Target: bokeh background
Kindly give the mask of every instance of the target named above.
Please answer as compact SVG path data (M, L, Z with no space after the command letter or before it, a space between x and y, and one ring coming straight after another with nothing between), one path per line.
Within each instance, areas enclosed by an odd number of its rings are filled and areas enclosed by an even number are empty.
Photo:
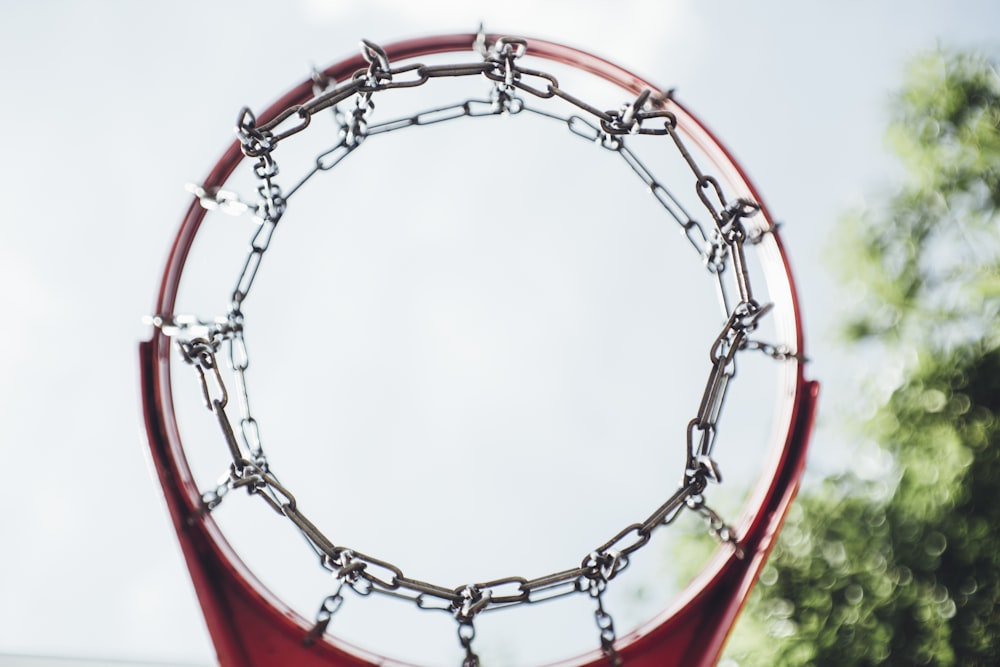
M331 2L305 0L293 2L176 2L164 6L119 2L6 3L0 10L0 96L5 135L0 181L4 204L0 242L0 448L6 473L0 489L0 654L45 655L212 664L213 653L145 452L137 390L136 343L150 335L141 318L150 311L163 259L189 197L182 186L202 177L229 140L236 109L245 104L260 108L311 70L351 53L360 37L386 42L434 33L470 32L483 22L489 31L535 35L582 47L672 88L731 147L779 218L796 273L809 336L810 376L823 381L824 395L809 470L815 476L844 467L855 452L837 423L855 396L861 365L834 345L839 300L849 299L826 266L834 223L845 211L893 184L900 174L884 148L889 94L899 87L905 63L916 53L935 47L994 46L1000 7L989 1L804 3L590 2Z

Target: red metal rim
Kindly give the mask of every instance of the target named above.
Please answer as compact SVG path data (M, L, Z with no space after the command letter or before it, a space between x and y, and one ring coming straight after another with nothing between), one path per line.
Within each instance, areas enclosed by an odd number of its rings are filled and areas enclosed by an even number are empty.
M201 495L186 461L173 408L170 372L170 341L158 331L141 348L143 403L148 435L157 471L221 665L259 665L279 663L294 666L387 664L384 659L332 639L305 647L301 640L311 625L266 589L229 546L211 516L201 509ZM686 590L677 604L641 628L619 639L619 652L629 666L713 665L780 526L799 483L814 414L818 385L805 379L802 364L797 362L787 380L787 435L755 491L743 522L737 529L746 558L736 558L730 550L720 550L701 576ZM526 46L530 55L567 65L606 79L634 95L654 85L605 60L574 48L530 38ZM172 247L163 276L155 308L159 314L172 314L185 261L206 212L195 199L189 208ZM680 129L709 157L720 176L741 186L754 201L762 202L739 165L703 125L681 105L670 101ZM392 62L428 55L470 50L477 35L462 34L402 41L384 48ZM798 351L803 352L802 328L796 291L787 258L776 235L778 256L771 270L785 287ZM204 181L205 187L222 186L243 157L237 142L232 143ZM309 79L294 87L259 116L264 123L290 106L306 102L314 94ZM324 70L326 75L340 81L368 65L359 53ZM594 667L605 663L604 657L597 651L560 664ZM500 36L488 35L488 43Z

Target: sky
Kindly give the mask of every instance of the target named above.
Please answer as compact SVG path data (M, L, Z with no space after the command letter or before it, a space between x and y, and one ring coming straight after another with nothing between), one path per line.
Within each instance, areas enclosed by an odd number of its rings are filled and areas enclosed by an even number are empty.
M49 655L212 664L213 654L146 452L138 395L137 343L150 335L142 317L150 314L163 262L190 196L183 186L203 177L233 136L230 129L241 105L261 109L312 70L353 53L361 37L385 43L408 37L474 31L482 21L488 31L536 36L583 48L670 88L731 148L782 225L782 237L794 268L806 325L809 376L825 386L808 468L816 476L853 460L850 440L838 427L859 386L873 378L835 342L839 305L852 297L839 290L828 260L837 217L886 191L900 175L882 140L891 100L909 58L934 47L982 47L996 54L1000 7L989 0L941 2L760 3L622 0L615 4L587 2L322 1L198 3L182 0L158 9L147 3L67 2L6 3L0 10L1 117L7 127L0 177L4 203L0 242L0 441L7 473L0 498L7 510L0 515L0 654ZM390 431L387 404L358 401L352 428ZM496 323L484 316L455 324L444 347L461 354L464 338ZM269 397L282 410L324 410L314 392L300 404L282 387ZM586 473L544 479L546 488L586 489ZM455 385L509 370L500 359L475 368L481 376L454 376ZM501 394L518 405L536 390L520 368L522 385ZM377 401L384 384L353 385L354 394ZM353 269L377 284L390 305L395 282L380 283L360 265ZM635 395L609 388L603 399L643 405ZM516 484L494 491L497 504L522 495ZM408 358L383 355L382 380ZM467 309L478 307L474 294L449 293ZM491 174L506 174L525 158L516 155ZM411 494L433 496L434 483L415 484ZM421 408L396 395L401 416ZM533 330L512 322L514 342ZM404 477L387 488L405 500ZM469 206L509 206L500 196ZM489 173L489 160L478 155L469 163ZM361 505L377 508L385 485ZM292 366L311 363L293 355L276 361ZM381 350L395 350L402 342L386 338ZM544 313L551 305L539 299L531 312ZM598 305L614 308L614 294ZM457 512L456 522L476 519ZM628 357L638 369L644 358Z

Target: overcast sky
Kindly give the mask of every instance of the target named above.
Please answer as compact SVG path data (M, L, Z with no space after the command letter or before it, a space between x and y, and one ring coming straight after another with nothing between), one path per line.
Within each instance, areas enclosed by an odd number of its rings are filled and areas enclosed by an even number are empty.
M715 131L743 164L779 222L796 274L808 332L809 374L826 386L810 465L816 473L844 464L846 447L836 428L840 408L857 389L859 371L834 343L836 303L848 297L838 291L825 260L836 217L885 190L898 175L882 143L891 98L909 57L936 46L997 48L1000 5L989 0L808 3L674 0L614 3L512 0L491 3L448 0L347 2L316 0L205 3L182 0L154 9L152 3L69 2L6 3L0 11L0 75L5 133L0 182L4 205L0 226L0 443L6 473L0 489L0 654L70 655L212 664L213 653L146 455L137 392L136 343L150 335L141 318L150 312L166 252L189 200L183 185L202 178L230 140L235 112L245 103L259 110L311 70L351 54L362 37L385 43L408 37L473 31L483 21L487 30L542 37L587 49L677 92L677 96Z

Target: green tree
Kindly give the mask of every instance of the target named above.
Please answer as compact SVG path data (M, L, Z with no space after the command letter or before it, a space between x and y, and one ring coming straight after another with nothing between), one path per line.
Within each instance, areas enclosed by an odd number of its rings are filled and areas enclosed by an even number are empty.
M990 61L976 54L938 52L915 60L896 103L888 138L906 169L905 184L879 207L851 214L840 223L838 265L859 305L846 326L848 352L869 356L883 389L869 391L867 417L859 428L864 444L891 464L885 479L862 479L848 472L803 489L725 654L740 665L1000 665L1000 371L1000 79Z

